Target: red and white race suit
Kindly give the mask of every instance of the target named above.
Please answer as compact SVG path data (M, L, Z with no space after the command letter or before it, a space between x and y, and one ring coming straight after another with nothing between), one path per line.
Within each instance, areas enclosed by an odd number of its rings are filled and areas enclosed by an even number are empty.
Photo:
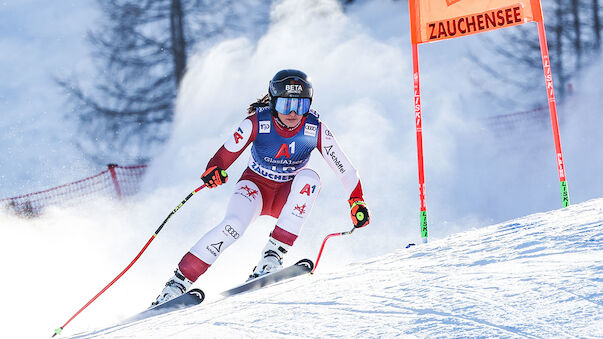
M291 129L283 128L271 114L269 107L262 107L246 118L210 160L206 168L217 166L226 170L251 143L253 146L248 166L237 183L229 202L224 219L215 227L204 235L183 258L178 267L188 280L194 281L212 265L221 253L243 235L249 224L261 215L268 215L278 219L271 235L274 239L289 245L293 245L318 196L321 184L319 174L306 166L312 149L318 149L332 170L341 181L349 197L363 198L361 185L357 171L340 147L332 133L325 124L318 119L318 114L312 110L302 120L298 127Z

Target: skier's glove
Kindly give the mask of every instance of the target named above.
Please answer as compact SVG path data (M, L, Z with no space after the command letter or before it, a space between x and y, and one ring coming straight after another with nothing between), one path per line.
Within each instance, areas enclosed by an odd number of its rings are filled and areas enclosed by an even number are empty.
M226 171L217 166L212 166L205 171L201 176L202 180L208 188L214 188L227 182L228 180L228 175Z
M350 205L351 217L354 227L359 228L366 226L370 223L370 219L368 207L367 207L365 202L360 198L351 197L348 201Z

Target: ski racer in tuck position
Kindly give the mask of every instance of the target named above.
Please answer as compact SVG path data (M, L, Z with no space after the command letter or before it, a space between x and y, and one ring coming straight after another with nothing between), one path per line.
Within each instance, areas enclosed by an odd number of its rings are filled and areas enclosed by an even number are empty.
M253 270L250 279L281 269L283 257L296 240L310 212L320 190L320 178L316 172L306 167L311 153L316 147L330 167L339 178L348 194L352 220L355 227L363 227L370 223L369 211L364 201L361 183L357 172L336 141L333 135L314 110L310 110L313 94L312 84L306 74L300 71L288 69L280 71L269 81L269 93L249 106L248 116L210 160L201 178L207 187L214 188L226 182L229 178L225 171L251 143L252 147L248 166L237 183L228 205L223 221L203 236L180 261L176 270L152 305L161 304L185 293L191 286L216 260L219 255L244 233L249 224L260 215L268 215L277 218L275 228L270 234L257 265Z

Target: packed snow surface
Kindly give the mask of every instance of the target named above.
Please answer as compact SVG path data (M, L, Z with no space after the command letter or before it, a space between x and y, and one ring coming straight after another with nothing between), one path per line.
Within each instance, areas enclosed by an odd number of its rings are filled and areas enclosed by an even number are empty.
M241 337L278 338L362 337L367 338L404 336L415 337L509 337L514 338L603 337L603 198L554 211L536 214L499 224L460 233L429 243L401 249L389 254L330 270L318 268L314 276L305 276L256 291L223 299L211 296L201 305L133 323L119 325L73 336L79 338L233 338ZM324 256L337 256L329 248L329 242L345 242L345 238L335 238L328 241ZM348 237L362 238L362 229Z
M361 174L366 201L372 212L372 224L348 237L330 239L316 274L256 292L221 300L218 293L246 279L275 221L259 218L194 286L205 290L208 300L196 308L132 324L112 326L147 307L164 285L183 254L207 231L220 221L234 183L246 165L246 153L228 170L232 178L223 188L199 194L177 213L137 264L101 297L70 323L62 336L97 337L390 337L398 335L416 337L603 337L601 321L601 209L603 182L602 86L603 58L573 80L575 94L558 103L560 127L572 207L484 228L501 221L555 208L560 202L557 166L549 123L540 127L522 120L521 128L492 131L484 127L483 118L529 109L520 105L499 106L475 87L487 87L467 53L485 48L479 35L420 47L426 186L431 243L403 249L409 241L418 241L418 189L409 28L407 2L388 0L359 0L344 11L336 0L276 0L258 39L242 37L226 40L192 55L178 96L173 136L150 165L140 194L124 204L102 198L74 208L49 207L40 218L26 219L0 213L0 270L6 273L0 285L3 294L3 338L38 338L50 335L127 265L170 210L196 186L208 160L244 117L247 104L266 93L267 81L281 68L299 68L310 74L316 91L313 103ZM13 52L0 55L0 74L9 78L0 89L0 102L6 110L1 121L0 197L6 197L42 190L96 173L71 143L73 131L64 118L63 96L57 92L47 69L67 77L68 71L91 68L83 42L88 23L100 14L90 1L66 1L63 6L42 7L27 1L2 2L0 26L11 28L11 35L0 37L0 45ZM298 240L284 261L290 264L303 256L314 260L324 235L350 229L349 208L341 185L317 153L308 164L322 176L321 194ZM537 102L547 103L542 75L538 72L533 84L543 89ZM509 96L501 87L486 88L500 97Z

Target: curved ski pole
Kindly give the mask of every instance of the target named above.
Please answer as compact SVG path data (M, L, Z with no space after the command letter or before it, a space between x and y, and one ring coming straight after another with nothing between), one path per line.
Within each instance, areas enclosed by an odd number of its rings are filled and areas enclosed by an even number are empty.
M56 329L54 334L52 336L60 335L63 329L77 316L93 302L110 287L128 271L140 257L150 244L155 238L170 218L195 194L205 187L207 186L204 184L196 189L187 196L165 219L137 255L124 270L120 273L107 285L98 293L91 299L80 309L62 326Z
M319 261L320 259L327 240L332 237L346 235L353 233L356 228L355 227L350 230L351 231L335 233L327 235L324 240L321 247L317 258L315 262L314 267L310 274L314 274L315 271L318 266Z

